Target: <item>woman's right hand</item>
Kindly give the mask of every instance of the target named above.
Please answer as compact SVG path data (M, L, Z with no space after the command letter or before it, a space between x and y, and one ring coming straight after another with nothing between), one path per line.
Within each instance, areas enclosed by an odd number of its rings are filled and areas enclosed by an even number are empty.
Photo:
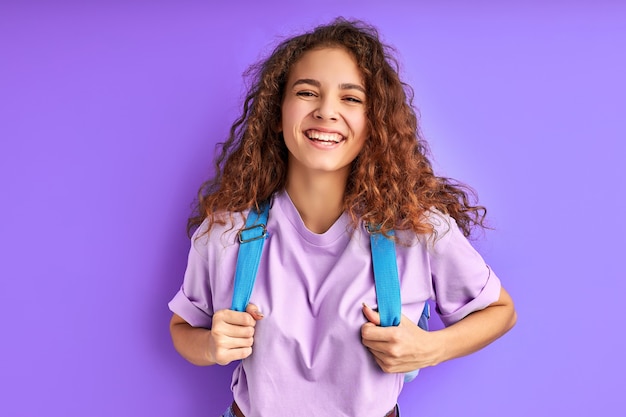
M209 356L212 362L222 365L226 365L233 361L244 359L251 355L254 341L255 326L257 321L262 319L263 315L254 304L249 304L244 312L240 312L228 309L220 310L214 313L211 334L209 341Z
M216 364L225 365L233 361L242 359L251 356L256 322L264 317L255 304L249 304L244 312L239 312L227 309L216 311L213 316L212 329L208 329L192 326L181 317L174 313L170 325L170 331L176 350L186 359L195 365L204 366Z

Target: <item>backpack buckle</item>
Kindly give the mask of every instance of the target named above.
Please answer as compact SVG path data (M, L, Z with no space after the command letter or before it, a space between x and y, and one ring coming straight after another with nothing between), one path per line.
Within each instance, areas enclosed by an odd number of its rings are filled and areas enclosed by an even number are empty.
M370 222L365 221L364 224L366 230L370 235L378 233L380 233L381 226L379 225L376 226L371 224Z
M258 224L240 230L237 234L240 243L245 243L265 238L267 234L266 224ZM243 235L246 234L246 236Z

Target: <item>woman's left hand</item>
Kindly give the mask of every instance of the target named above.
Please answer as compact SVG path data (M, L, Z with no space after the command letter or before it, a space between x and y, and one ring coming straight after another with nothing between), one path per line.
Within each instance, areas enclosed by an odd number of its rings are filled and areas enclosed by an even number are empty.
M440 362L437 355L441 350L434 332L429 332L420 328L403 314L399 326L379 327L380 321L379 314L368 306L363 304L363 313L368 321L361 328L362 344L368 348L383 371L389 373L403 373L435 365Z
M403 314L399 326L380 327L379 314L366 305L363 306L363 313L367 321L361 328L362 344L368 348L383 371L391 373L408 372L428 366L433 366L450 359L461 357L481 349L497 339L513 327L518 318L511 298L505 289L501 287L499 299L482 310L475 311L456 323L437 331L424 331Z

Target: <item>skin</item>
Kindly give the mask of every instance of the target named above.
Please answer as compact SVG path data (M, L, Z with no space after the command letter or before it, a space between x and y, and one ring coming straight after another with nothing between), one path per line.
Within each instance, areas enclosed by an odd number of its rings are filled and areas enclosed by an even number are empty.
M361 75L354 60L345 50L336 48L309 50L290 70L283 102L279 130L283 132L284 139L289 152L289 168L287 176L286 189L308 228L313 232L324 233L342 215L342 200L352 162L362 148L368 135L365 111L365 92ZM250 304L245 312L236 312L228 309L216 311L213 317L212 329L194 328L178 315L174 314L171 320L170 329L175 348L188 361L197 365L225 364L251 356L253 347L255 324L264 317L255 305ZM338 143L321 143L308 137L313 132L326 138Z
M170 330L175 349L187 360L195 365L204 366L217 364L222 365L251 356L254 339L254 329L257 321L264 317L255 305L249 304L245 312L238 312L226 309L214 312L212 329L193 327L178 315L174 314L171 319Z
M286 190L306 225L313 232L322 233L329 229L342 213L342 201L352 161L356 158L368 137L365 108L367 96L362 77L352 56L340 48L321 48L307 52L292 68L289 75L282 107L280 127L289 153L289 168L287 176ZM379 327L379 315L364 304L363 311L366 322L361 329L362 343L371 353L384 372L405 372L430 366L477 351L500 337L515 324L516 315L512 300L503 288L498 301L449 327L438 331L425 332L404 315L398 327ZM175 348L187 360L197 365L227 364L250 356L253 350L255 324L264 317L255 305L250 304L244 313L227 310L216 311L213 317L212 329L194 328L178 315L173 315L170 328Z
M498 301L481 310L473 313L449 327L436 331L424 331L403 314L398 327L379 327L380 322L378 313L367 306L363 305L363 313L368 322L361 327L362 343L368 348L383 371L390 373L407 372L436 365L442 362L467 355L479 350L499 338L514 326L517 318L512 299L502 287Z
M324 233L342 214L342 202L351 164L363 147L368 135L366 113L366 94L362 77L354 60L345 50L335 48L314 49L305 54L291 69L282 106L281 124L279 128L283 133L289 156L286 189L309 231ZM336 134L339 143L309 139L312 132L329 135Z

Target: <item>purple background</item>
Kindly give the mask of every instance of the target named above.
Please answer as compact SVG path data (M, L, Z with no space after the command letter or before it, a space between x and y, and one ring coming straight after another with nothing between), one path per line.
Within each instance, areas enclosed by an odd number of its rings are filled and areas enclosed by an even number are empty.
M239 112L242 90L241 73L282 35L292 34L338 15L365 19L378 26L385 40L398 48L405 80L414 86L425 135L431 144L437 173L461 179L477 189L494 228L476 243L516 301L519 323L507 336L477 354L424 370L418 379L406 387L400 399L404 416L482 416L623 415L626 411L623 323L626 287L622 265L626 250L624 144L626 137L626 4L618 1L540 2L442 2L318 1L305 3L276 0L259 2L160 1L152 2L2 2L0 6L0 300L2 315L0 358L0 416L216 416L230 403L229 367L197 368L183 361L170 345L167 303L181 283L189 243L183 230L197 187L208 176L215 142L225 139L230 123Z

